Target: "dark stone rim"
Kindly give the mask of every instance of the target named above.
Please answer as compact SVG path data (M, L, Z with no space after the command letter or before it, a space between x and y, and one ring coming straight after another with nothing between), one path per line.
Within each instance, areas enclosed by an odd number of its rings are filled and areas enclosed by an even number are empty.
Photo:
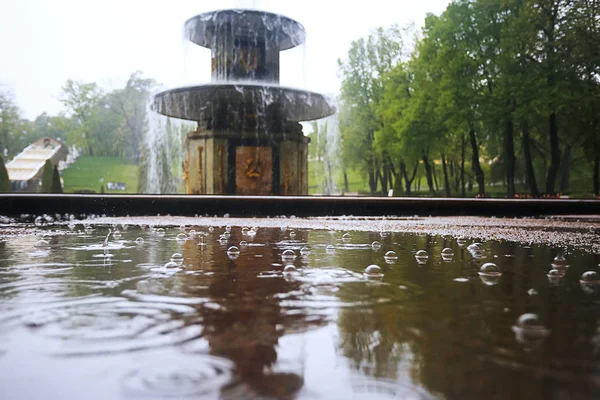
M335 216L351 215L358 216L508 216L512 217L523 216L532 217L550 215L600 215L600 200L510 199L412 198L358 197L275 196L193 195L99 195L73 194L54 195L44 194L15 194L0 194L1 215L17 217L23 214L92 214L114 216L170 215L189 216L197 215L222 216L227 213L232 217L261 217L291 215L302 217Z
M199 113L201 108L215 104L215 100L226 100L230 103L236 102L242 102L257 98L256 94L261 94L265 91L274 98L273 104L279 104L283 110L286 120L295 122L315 120L329 116L336 112L336 108L329 104L324 95L314 92L274 85L268 85L241 83L214 84L180 87L163 91L154 95L152 109L161 114L171 117L195 121L201 121L200 116L193 113ZM185 96L190 96L189 102L192 107L185 107L181 105L168 109L167 104L179 104L184 100L177 100L178 95ZM305 96L308 101L303 101ZM291 96L293 100L289 101Z

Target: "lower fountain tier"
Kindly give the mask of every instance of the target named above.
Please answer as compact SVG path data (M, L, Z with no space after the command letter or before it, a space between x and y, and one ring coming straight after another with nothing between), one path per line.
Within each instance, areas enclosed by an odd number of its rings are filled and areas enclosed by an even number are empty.
M274 132L268 136L253 136L253 132L234 132L230 130L199 130L188 134L186 141L186 156L183 165L185 188L187 194L227 194L250 195L308 195L308 146L309 138L303 136L301 131L283 133Z
M157 93L154 98L153 109L161 114L172 117L200 122L209 129L221 129L227 127L234 127L238 129L257 129L278 130L287 121L306 121L318 119L331 115L335 112L335 108L321 94L278 86L227 83L229 84L211 84L189 87L177 88Z

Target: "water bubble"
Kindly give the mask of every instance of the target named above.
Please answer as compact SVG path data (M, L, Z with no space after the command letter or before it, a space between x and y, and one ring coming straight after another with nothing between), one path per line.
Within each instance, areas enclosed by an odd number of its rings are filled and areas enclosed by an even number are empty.
M239 257L240 251L238 247L236 246L232 246L228 248L227 253L227 254L230 259L236 259Z
M380 267L374 264L370 265L365 269L364 274L365 278L370 279L380 279L384 276Z
M198 232L197 231L192 229L192 230L189 231L189 236L193 238L197 236Z
M139 245L143 245L144 243L144 239L142 237L138 237L135 241L136 244Z
M553 268L547 274L548 279L552 281L561 280L564 276L565 275L563 271L559 269Z
M184 233L180 233L176 236L176 240L179 242L184 242L188 240L189 239L187 235Z
M181 266L183 264L184 258L181 253L174 253L171 257L170 261L174 262L179 266Z
M257 231L253 228L247 232L247 236L250 236L248 237L253 238L256 234Z
M300 254L305 257L309 255L310 253L310 251L308 247L302 247L300 250Z
M467 239L462 237L458 238L457 239L457 243L459 247L463 247L466 246L467 242Z
M248 227L242 227L241 231L243 235L248 234L246 233L250 230L249 229Z
M512 329L515 333L515 337L518 343L522 344L526 351L532 350L540 345L545 339L548 336L549 332L540 321L538 315L531 313L526 313L519 317Z
M122 236L122 235L119 230L115 230L112 235L114 239L119 240Z
M67 225L68 227L71 231L75 229L76 226L77 225L71 222Z
M478 242L474 242L467 247L467 250L472 253L475 252L483 252L483 246L482 244Z
M290 249L286 249L288 250L283 251L281 257L283 261L291 261L295 259L296 259L296 255L294 251Z
M415 259L416 257L417 261L426 261L428 258L429 257L427 252L424 250L418 250L415 254Z
M552 264L556 266L563 266L561 267L567 266L568 262L565 257L563 252L559 252L553 260L553 262Z
M39 248L49 248L51 247L49 242L43 239L38 241L34 244L34 247Z
M450 248L444 248L441 252L442 257L448 258L452 258L454 255L454 251Z
M155 232L156 232L157 236L161 237L165 236L165 232L164 228L157 228Z
M164 266L164 268L169 269L175 268L179 268L180 266L181 265L174 261L168 261Z
M350 233L344 233L342 236L342 241L345 243L349 243L351 241L351 237Z
M183 232L186 230L186 226L182 224L183 225L180 225L179 229L182 233Z
M242 248L249 246L248 245L247 241L242 240L241 242L240 240L239 246Z
M384 259L387 264L393 264L398 258L398 257L395 251L389 250L391 251L387 251L384 256Z
M284 225L280 227L281 232L283 232L287 231L287 226Z
M389 236L389 232L382 230L380 231L380 235L383 239L384 238Z
M492 263L486 263L481 266L481 267L479 271L479 275L482 276L493 277L497 277L501 276L501 273L499 269L496 264Z
M537 330L542 329L546 329L541 322L539 316L533 313L527 313L522 315L518 318L516 322L515 327L522 329Z
M598 272L594 271L585 271L581 276L580 281L582 284L591 285L600 285L600 275Z
M296 237L296 233L294 231L290 231L289 236L292 240L293 239Z
M284 273L293 273L297 272L297 268L293 265L289 264L290 265L286 265L283 270Z
M225 228L225 231L228 233L230 233L232 228L231 225L227 225Z
M35 218L34 223L38 227L43 225L45 223L44 219L40 216L39 216Z
M92 233L94 229L90 226L86 226L84 229L85 233L89 235L90 234Z
M212 233L212 231L213 233L215 228L213 226L209 226L208 229L208 231Z
M329 254L334 254L336 251L335 247L332 245L328 245L326 248L326 252Z
M377 241L373 241L371 245L372 249L375 250L379 250L382 246L382 244L381 243Z

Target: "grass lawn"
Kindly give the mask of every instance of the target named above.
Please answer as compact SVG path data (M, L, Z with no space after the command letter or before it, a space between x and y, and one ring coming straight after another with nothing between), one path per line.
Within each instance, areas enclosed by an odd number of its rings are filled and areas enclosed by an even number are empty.
M114 157L81 156L68 168L63 170L64 192L71 193L82 190L89 190L100 194L101 185L104 184L105 193L136 193L138 188L138 166L125 159ZM107 189L107 182L120 182L126 184L126 191L113 191Z
M322 161L318 161L310 160L308 166L309 190L309 194L323 194L324 177L318 176L318 172L324 170L324 166ZM369 190L367 181L361 176L359 172L349 169L347 172L349 187L348 193L368 193ZM344 188L343 176L341 171L334 171L333 182L337 192L342 192Z

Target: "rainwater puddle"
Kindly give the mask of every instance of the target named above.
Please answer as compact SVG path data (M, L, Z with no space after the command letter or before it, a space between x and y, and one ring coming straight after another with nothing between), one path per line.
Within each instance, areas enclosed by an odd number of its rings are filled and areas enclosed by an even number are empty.
M375 231L370 232L231 226L130 226L121 230L117 219L112 225L87 223L53 236L7 237L0 245L0 399L17 399L77 399L268 398L285 399L474 399L478 398L547 399L553 392L572 399L590 399L600 392L600 297L599 256L573 249L467 239L460 237Z

